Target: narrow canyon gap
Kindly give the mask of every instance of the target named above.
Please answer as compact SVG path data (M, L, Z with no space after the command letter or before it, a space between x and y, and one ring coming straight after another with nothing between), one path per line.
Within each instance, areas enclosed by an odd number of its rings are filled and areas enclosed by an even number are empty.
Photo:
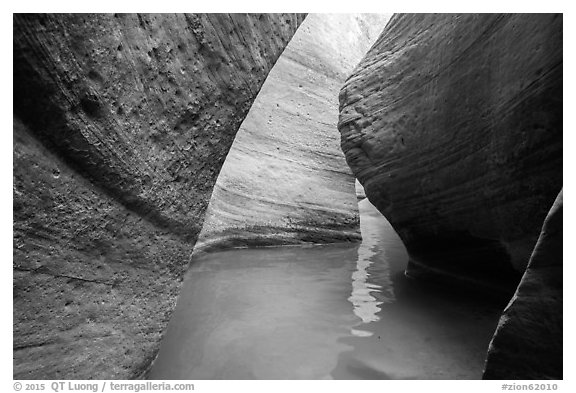
M365 14L309 14L269 74L251 109L238 132L217 180L195 251L238 246L313 243L328 243L360 240L360 231L357 203L354 188L354 178L343 155L337 130L338 112L338 92L347 77L376 39L391 15Z
M270 73L236 137L216 184L192 263L160 351L147 378L156 379L479 379L482 373L485 355L503 305L487 304L484 299L453 294L408 282L403 275L408 257L401 241L382 215L365 199L360 202L362 244L342 243L358 239L357 191L362 200L362 186L357 187L343 156L336 127L338 112L337 91L371 43L364 27L377 19L373 16L339 15L308 15ZM260 248L256 246L288 244L296 247ZM307 243L337 243L301 247Z

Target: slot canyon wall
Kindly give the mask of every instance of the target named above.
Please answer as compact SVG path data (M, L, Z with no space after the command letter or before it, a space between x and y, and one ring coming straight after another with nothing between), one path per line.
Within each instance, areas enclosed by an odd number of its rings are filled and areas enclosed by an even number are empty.
M411 257L409 271L413 274L438 273L473 280L479 277L488 280L496 271L503 276L524 271L547 213L562 185L562 15L481 14L443 15L421 14L416 15L395 15L380 38L345 84L340 96L341 112L339 127L347 161L364 188L369 199L390 221L406 245ZM463 254L475 254L477 258L462 258Z
M364 187L367 197L390 222L405 244L410 256L407 274L412 277L485 289L486 294L497 292L510 296L529 260L546 216L562 186L562 15L552 14L438 14L395 14L380 37L346 82L340 93L340 129L342 146L349 166ZM484 378L561 378L561 326L561 267L556 259L554 278L548 280L545 269L539 269L535 249L532 264L518 290L519 297L504 315L500 335L507 338L512 328L516 337L511 341L494 338ZM551 357L538 357L543 346L551 346L555 357L553 372L545 364ZM508 355L516 351L532 359L530 365L513 364L520 358ZM547 298L540 303L528 301L521 296ZM550 319L543 312L543 303L556 315ZM508 361L501 374L493 371ZM539 282L537 289L529 283Z
M15 14L13 19L14 45L13 209L13 333L14 379L128 379L138 377L149 365L156 354L164 330L175 304L183 275L199 233L214 184L234 137L267 75L304 18L305 14L113 15L64 14L34 15Z
M360 240L358 208L354 185L355 179L346 163L336 131L338 116L338 93L345 79L362 58L381 32L390 16L383 14L309 14L271 71L245 120L239 130L218 178L195 251L232 247L301 243L324 243Z
M488 379L537 379L542 380L563 378L563 241L563 197L561 191L554 203L545 221L539 238L529 263L515 294L501 316L498 327L489 348L483 378Z

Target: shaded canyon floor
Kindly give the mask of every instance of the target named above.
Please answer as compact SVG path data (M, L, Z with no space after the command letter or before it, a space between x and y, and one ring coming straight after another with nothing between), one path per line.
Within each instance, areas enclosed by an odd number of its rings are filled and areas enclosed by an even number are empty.
M481 297L457 293L444 288L424 286L403 276L408 256L400 240L390 225L366 199L359 203L363 243L228 250L197 256L188 271L178 303L156 359L147 377L151 379L480 379L488 346L504 304L488 302Z

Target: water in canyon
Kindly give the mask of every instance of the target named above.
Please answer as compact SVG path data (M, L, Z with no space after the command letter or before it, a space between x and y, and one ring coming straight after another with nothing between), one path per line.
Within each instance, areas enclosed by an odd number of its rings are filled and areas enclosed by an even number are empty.
M368 200L359 202L363 243L228 250L197 256L187 274L178 303L157 358L147 377L154 379L477 379L481 377L486 351L503 305L488 302L481 298L411 281L402 275L408 258L402 243L390 225Z

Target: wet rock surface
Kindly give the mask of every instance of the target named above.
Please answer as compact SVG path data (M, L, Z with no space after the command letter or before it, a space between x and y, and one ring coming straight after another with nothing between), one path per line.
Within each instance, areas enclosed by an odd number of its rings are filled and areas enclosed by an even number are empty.
M340 129L343 151L354 174L364 186L368 198L390 221L406 245L411 258L407 273L412 276L439 279L452 283L460 281L511 294L529 259L548 209L562 185L562 15L546 14L479 14L442 15L424 14L410 15L396 14L390 21L383 33L347 81L340 94Z
M79 14L24 15L14 15L14 341L14 379L135 378L149 366L175 304L182 277L199 232L214 183L237 130L268 73L305 16L296 14L236 15L217 14L205 15L97 15Z
M206 250L240 246L355 241L360 239L359 219L353 177L345 161L336 129L338 117L338 93L345 79L376 39L389 19L389 15L361 14L312 14L307 17L273 68L238 133L218 178L196 250Z
M563 238L563 198L560 192L545 221L538 241L525 272L514 296L503 313L489 349L483 379L563 379L563 373Z

